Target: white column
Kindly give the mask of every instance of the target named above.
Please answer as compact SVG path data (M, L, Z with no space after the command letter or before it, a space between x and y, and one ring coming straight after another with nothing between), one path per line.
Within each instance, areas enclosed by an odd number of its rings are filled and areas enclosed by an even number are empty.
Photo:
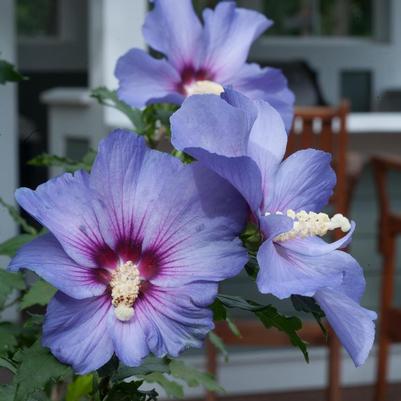
M121 55L131 48L134 47L145 49L146 45L142 36L142 27L147 10L147 0L90 0L89 11L90 18L89 47L89 82L92 87L103 85L110 87L116 87L117 83L114 77L115 62Z
M17 124L16 87L16 83L8 83L5 85L0 85L0 195L7 203L14 203L14 192L17 186L18 158L18 150L17 146L18 140ZM16 41L14 21L14 0L0 0L0 58L5 59L10 62L15 62L16 59L15 55ZM3 207L0 206L0 243L12 236L16 233L16 226ZM1 266L4 262L0 260Z
M111 89L117 88L117 81L114 76L115 65L118 58L128 50L133 47L145 49L146 45L142 36L142 27L148 7L148 0L90 0L89 9L89 84L92 89L98 86L105 86ZM105 125L114 126L120 119L119 113L114 110L107 108L104 114ZM125 118L121 118L121 125L126 124Z

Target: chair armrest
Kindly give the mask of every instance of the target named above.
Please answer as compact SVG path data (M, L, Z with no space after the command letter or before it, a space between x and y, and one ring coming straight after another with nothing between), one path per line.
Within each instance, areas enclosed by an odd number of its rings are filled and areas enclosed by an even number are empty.
M371 158L371 161L375 170L379 169L384 171L387 170L392 170L401 171L401 157L393 155L376 155Z

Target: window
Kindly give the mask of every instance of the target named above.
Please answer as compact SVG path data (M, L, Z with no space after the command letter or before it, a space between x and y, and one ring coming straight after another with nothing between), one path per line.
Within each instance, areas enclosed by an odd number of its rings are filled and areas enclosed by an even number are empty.
M17 27L18 35L21 37L37 38L46 37L54 37L58 35L58 0L17 0L16 9Z
M352 37L369 37L373 36L373 23L372 19L373 13L373 0L264 0L260 0L257 8L274 21L274 25L269 30L269 35L284 36L323 36ZM248 1L238 1L243 6L247 6Z
M274 25L266 32L270 36L308 36L347 37L382 38L386 33L376 31L386 29L387 24L380 21L384 10L384 14L388 8L388 0L237 0L237 6L256 9L264 14L274 21ZM200 12L203 7L214 7L219 0L194 0L195 7Z

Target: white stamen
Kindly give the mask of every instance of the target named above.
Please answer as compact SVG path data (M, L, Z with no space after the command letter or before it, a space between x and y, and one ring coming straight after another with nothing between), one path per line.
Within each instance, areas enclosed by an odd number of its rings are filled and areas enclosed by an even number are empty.
M115 271L112 273L112 277L110 283L112 300L112 304L114 308L114 312L117 318L122 321L129 321L134 315L134 310L133 305L139 294L140 282L140 274L137 265L129 261L117 267Z
M324 236L328 232L340 228L342 232L348 232L351 228L350 220L341 214L336 214L331 218L325 213L307 212L303 210L297 213L289 208L286 213L287 216L294 220L293 229L274 238L275 241L284 241L296 238L302 238L310 236ZM276 212L277 215L283 215L283 212ZM266 217L267 216L272 214L269 212L265 212Z
M185 90L188 96L202 94L211 94L220 95L224 90L223 86L222 86L218 83L211 81L207 80L203 80L201 81L196 81L190 84L185 86Z

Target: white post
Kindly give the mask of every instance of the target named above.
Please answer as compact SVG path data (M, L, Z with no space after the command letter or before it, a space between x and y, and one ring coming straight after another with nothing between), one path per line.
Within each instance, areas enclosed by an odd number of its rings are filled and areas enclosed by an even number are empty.
M114 76L115 64L118 58L128 50L133 47L145 49L146 45L142 36L142 27L148 7L148 0L90 0L89 7L89 24L90 28L89 37L89 82L91 89L101 85L114 90L117 86L117 81ZM104 115L106 124L111 126L120 119L112 109L106 109Z
M17 184L18 160L18 145L16 94L16 83L8 83L5 85L0 85L0 195L7 203L14 203L14 194ZM8 61L14 63L16 59L15 49L16 49L14 18L14 0L0 0L0 58ZM0 206L0 243L12 236L16 234L16 226L3 207ZM2 265L5 263L1 260Z

